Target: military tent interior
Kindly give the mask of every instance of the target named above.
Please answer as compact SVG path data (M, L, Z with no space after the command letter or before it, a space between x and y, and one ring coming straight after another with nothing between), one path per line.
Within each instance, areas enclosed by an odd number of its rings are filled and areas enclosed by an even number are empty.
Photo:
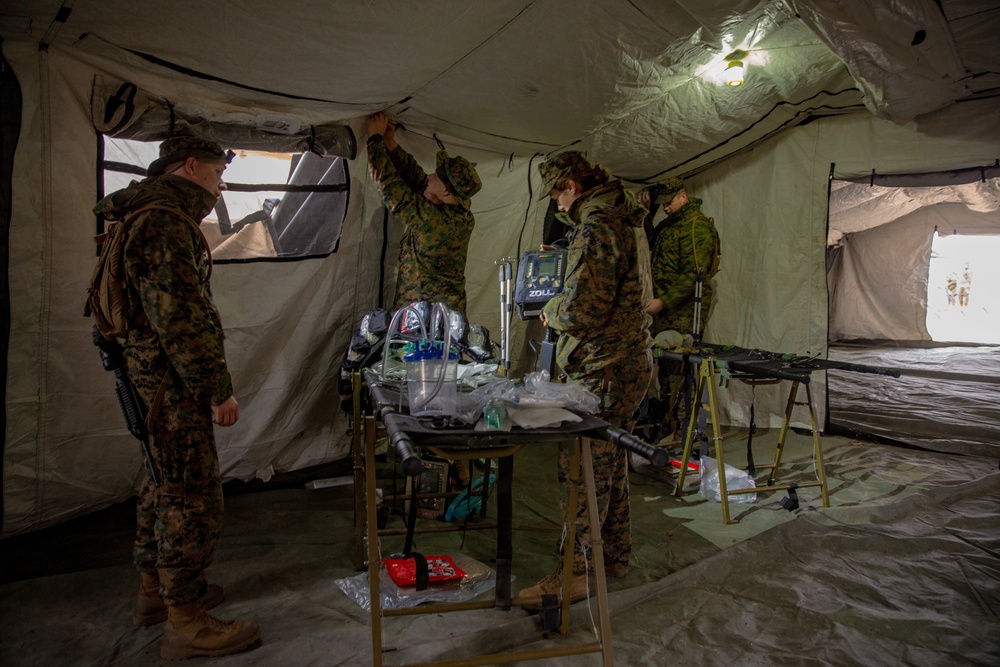
M202 226L214 247L213 295L222 317L241 420L216 434L229 511L216 568L237 613L266 614L264 645L232 664L362 664L368 661L366 614L333 583L351 574L350 492L303 485L350 468L352 423L339 404L340 364L362 316L392 302L399 234L365 169L367 117L383 110L399 123L398 142L428 168L439 148L475 161L484 186L471 205L477 221L466 266L469 320L499 333L498 263L539 245L548 208L536 166L561 150L580 149L632 188L680 175L720 230L723 255L706 342L900 368L900 379L837 371L815 374L811 388L832 476L844 483L830 504L786 513L775 494L762 494L735 525L722 525L713 502L673 498L666 482L632 474L637 572L612 588L613 645L620 664L685 664L995 664L1000 658L1000 551L995 528L998 515L998 284L988 247L1000 234L1000 52L1000 7L990 0L710 0L521 0L417 2L9 0L0 9L0 209L4 240L2 534L0 661L6 664L153 664L159 635L127 625L131 592L128 509L144 472L82 312L86 285L95 262L93 204L104 194L142 177L159 141L177 131L211 137L238 154L226 175L231 190ZM510 613L435 626L413 621L402 641L423 645L422 661L443 660L462 644L491 644L498 632L517 644L538 640L534 617ZM751 419L763 430L759 446L772 446L786 405L782 388L735 384L717 389L728 443L745 438ZM517 508L536 518L515 525L519 539L559 521L543 469L554 463L541 449L519 469ZM513 318L513 375L532 369L540 327ZM518 577L545 575L550 537L526 569ZM726 86L725 69L737 58L746 66L743 85ZM968 289L951 304L950 272ZM469 531L469 546L484 561L489 550ZM808 430L809 415L797 409L792 426ZM796 441L809 467L808 437ZM79 625L84 608L103 616Z

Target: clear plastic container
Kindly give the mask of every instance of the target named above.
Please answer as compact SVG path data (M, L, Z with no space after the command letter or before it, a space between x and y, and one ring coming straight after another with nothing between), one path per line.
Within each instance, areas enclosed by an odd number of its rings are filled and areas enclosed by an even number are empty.
M410 414L416 416L454 416L457 411L457 367L459 355L453 351L449 351L447 363L443 361L443 345L440 341L433 343L424 343L404 354L407 382L407 392ZM439 382L443 370L444 380Z

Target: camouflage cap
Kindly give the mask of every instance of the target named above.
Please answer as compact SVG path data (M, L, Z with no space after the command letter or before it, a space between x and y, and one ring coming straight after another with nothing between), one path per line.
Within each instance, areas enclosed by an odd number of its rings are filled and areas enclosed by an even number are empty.
M678 177L672 177L656 184L658 191L658 202L661 204L667 204L680 192L685 189L684 181Z
M444 150L437 152L435 171L447 187L449 192L457 199L467 204L471 197L478 193L482 186L481 181L472 163L462 157L449 157Z
M216 142L192 136L183 135L171 137L162 142L159 147L159 157L150 164L147 170L147 177L156 177L161 176L168 165L185 160L190 157L208 161L223 161L228 164L232 159L232 152L228 153Z
M543 189L542 199L549 196L550 191L554 189L561 181L581 175L586 175L594 171L594 168L587 158L586 153L579 151L567 151L549 159L542 163L538 167L543 182L542 191Z

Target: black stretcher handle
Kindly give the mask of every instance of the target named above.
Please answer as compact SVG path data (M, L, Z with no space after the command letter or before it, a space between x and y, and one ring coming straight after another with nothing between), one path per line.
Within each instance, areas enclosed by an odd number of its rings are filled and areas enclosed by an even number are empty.
M423 465L422 461L416 453L412 442L407 434L401 431L397 431L392 434L391 439L392 444L401 462L401 466L404 473L409 476L415 476L421 473L423 469Z
M785 368L776 367L763 361L754 362L750 361L739 361L727 360L726 363L730 370L739 373L745 373L755 378L765 378L765 377L788 380L805 384L810 383L812 368L797 366Z
M648 460L656 467L665 467L669 461L669 454L666 449L653 447L624 430L608 426L603 429L602 439L606 439L626 449L639 455Z
M897 378L901 375L900 370L892 368L874 366L829 360L814 359L800 364L793 362L792 367L809 367L809 364L815 364L815 367L832 370L842 370L880 375Z

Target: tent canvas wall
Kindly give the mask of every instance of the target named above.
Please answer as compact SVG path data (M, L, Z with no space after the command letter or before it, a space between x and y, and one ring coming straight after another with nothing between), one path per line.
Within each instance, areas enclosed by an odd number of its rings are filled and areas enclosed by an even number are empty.
M331 124L351 129L358 146L348 163L350 195L337 252L304 260L219 264L212 285L227 331L227 351L243 413L238 425L217 433L224 476L246 480L333 460L348 454L347 422L337 407L337 367L351 333L366 311L391 299L398 230L386 217L365 170L364 133L368 114L385 109L406 126L398 141L428 167L440 145L477 163L485 188L472 202L477 221L467 268L470 320L498 331L495 259L516 255L539 242L547 203L539 201L537 163L551 152L578 147L634 187L670 175L683 175L719 225L724 257L706 340L785 352L825 354L827 335L825 257L828 179L992 165L1000 154L996 98L990 96L1000 79L991 41L999 18L991 2L898 3L762 2L557 1L441 2L430 12L419 4L298 2L289 7L262 1L234 3L14 2L0 10L4 69L15 76L19 97L3 92L3 119L10 124L1 151L11 174L7 272L9 300L3 467L3 535L35 530L131 496L141 464L81 317L83 286L93 265L94 204L100 140L92 120L95 79L129 81L183 117L284 136ZM736 48L749 50L747 84L729 90L716 78ZM727 420L745 424L747 397L738 385L724 393ZM759 420L777 424L778 398L758 395ZM526 360L529 327L517 322L513 348Z

